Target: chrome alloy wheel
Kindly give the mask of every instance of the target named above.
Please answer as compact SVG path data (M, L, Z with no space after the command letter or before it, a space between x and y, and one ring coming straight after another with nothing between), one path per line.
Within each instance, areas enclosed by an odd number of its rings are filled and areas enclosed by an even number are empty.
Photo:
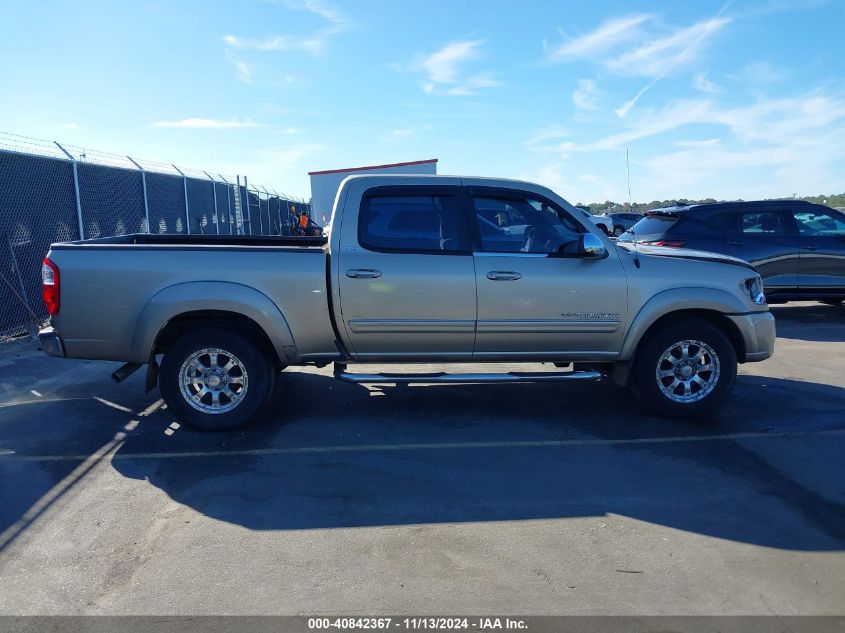
M713 348L701 341L693 340L685 340L673 344L661 356L656 369L656 379L662 394L673 402L684 403L695 402L701 400L711 393L718 383L720 372L720 361Z
M231 353L219 348L207 348L196 351L183 362L179 372L179 383L182 396L192 407L204 413L213 414L223 414L237 407L245 398L248 387L248 377L247 372L241 361Z

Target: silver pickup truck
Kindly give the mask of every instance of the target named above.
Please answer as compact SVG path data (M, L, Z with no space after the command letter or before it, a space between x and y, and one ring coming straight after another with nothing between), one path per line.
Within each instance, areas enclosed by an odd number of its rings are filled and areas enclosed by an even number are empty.
M351 177L342 182L325 238L133 235L52 245L43 267L44 294L52 325L41 332L42 350L53 356L126 361L112 377L119 381L146 363L148 391L157 385L170 410L185 422L206 429L234 428L248 421L266 403L277 376L286 366L333 364L336 378L356 382L515 382L597 380L606 377L620 385L630 385L643 405L663 416L690 417L708 413L726 397L734 381L738 362L760 361L772 355L776 329L764 297L760 277L742 260L705 252L615 244L568 202L543 186L519 181L464 177L375 175ZM349 371L353 363L418 363L543 362L556 365L555 371L457 374L378 374Z

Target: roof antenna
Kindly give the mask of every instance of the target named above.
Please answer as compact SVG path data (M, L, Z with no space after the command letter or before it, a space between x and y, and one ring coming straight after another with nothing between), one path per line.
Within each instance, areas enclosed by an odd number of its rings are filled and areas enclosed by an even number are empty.
M633 242L634 265L639 269L641 265L638 252L637 241L633 226L627 231L634 237ZM629 209L633 211L630 183L629 151L626 147L626 160L627 182L629 198Z

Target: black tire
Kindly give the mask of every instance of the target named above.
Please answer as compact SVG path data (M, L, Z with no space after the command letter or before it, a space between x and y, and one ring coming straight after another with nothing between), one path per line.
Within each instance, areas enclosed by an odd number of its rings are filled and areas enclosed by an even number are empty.
M603 234L609 235L610 233L608 230L607 226L603 224L597 224L596 226L601 230L605 233Z
M820 299L819 302L826 305L833 306L837 306L842 304L845 299L840 298L838 299Z
M668 325L660 329L643 342L637 352L632 370L631 385L636 396L645 407L661 416L675 418L692 418L706 415L724 401L735 382L737 367L736 353L729 339L719 328L702 319L689 318ZM698 372L690 362L683 359L681 348L675 348L679 355L673 354L679 365L661 359L675 346L687 341L698 341L711 349L706 349L697 345L688 345L688 355L695 356L701 349L702 355L701 364L719 368L717 372ZM685 377L683 365L688 365L694 376L692 380L677 380ZM680 372L657 380L659 369L665 372ZM679 381L671 398L664 390L670 389L674 382ZM707 387L702 387L694 381L696 377L706 382ZM685 381L690 387L690 394L685 396ZM709 358L715 353L716 362ZM686 401L677 401L686 397L691 398ZM704 396L699 394L710 389Z
M621 236L625 231L624 227L619 226L615 226L613 230L613 235L617 237Z
M159 375L159 383L161 394L169 409L179 420L199 429L212 431L233 429L246 424L264 405L272 392L276 371L270 359L253 340L239 333L211 327L197 330L178 339L165 352ZM182 389L180 375L184 364L186 368L186 376L207 371L197 381L212 380L216 383L213 389L200 381L200 386L186 385L185 389L188 394L200 388L210 389L194 405ZM224 410L216 413L210 411L214 406L212 391L217 391L218 407ZM216 369L209 354L202 354L203 350L213 350L217 357ZM199 369L191 370L193 357L198 354ZM228 388L234 397L230 399L223 390ZM198 410L199 405L205 405L206 411ZM231 369L225 370L231 364Z

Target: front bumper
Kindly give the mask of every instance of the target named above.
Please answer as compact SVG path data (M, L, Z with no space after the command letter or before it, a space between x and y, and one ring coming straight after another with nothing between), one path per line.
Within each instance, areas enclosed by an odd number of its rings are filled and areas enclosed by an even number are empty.
M39 337L40 349L49 356L61 357L65 357L65 352L63 342L53 327L47 327L39 331Z
M774 316L769 312L757 312L743 315L729 315L728 317L738 328L743 338L745 350L745 358L739 362L755 362L764 360L773 356L776 336L776 329Z

